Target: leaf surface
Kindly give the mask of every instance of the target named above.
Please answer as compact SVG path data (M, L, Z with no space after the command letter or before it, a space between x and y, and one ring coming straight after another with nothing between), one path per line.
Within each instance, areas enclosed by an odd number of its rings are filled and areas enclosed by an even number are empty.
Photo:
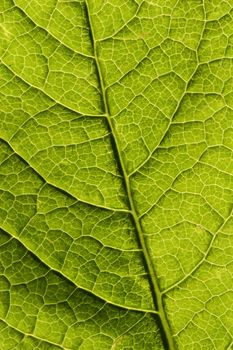
M232 216L233 170L233 1L167 0L85 0L70 1L62 0L1 0L0 5L0 242L0 350L35 350L120 350L124 349L143 350L233 350L233 294L232 290L233 220Z

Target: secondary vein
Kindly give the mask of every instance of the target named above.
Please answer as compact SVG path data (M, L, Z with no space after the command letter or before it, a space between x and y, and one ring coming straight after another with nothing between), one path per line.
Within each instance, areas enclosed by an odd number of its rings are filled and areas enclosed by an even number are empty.
M89 7L88 0L85 0L87 11L87 15L90 27L93 45L94 57L96 64L97 73L99 81L102 94L105 112L107 121L114 140L118 158L124 180L126 190L129 201L130 211L132 215L135 225L139 242L141 246L144 256L146 267L148 271L152 292L153 299L155 308L158 312L162 328L162 331L165 339L165 343L166 349L171 350L176 350L175 344L170 328L165 311L163 303L162 294L160 290L157 278L155 269L144 236L143 231L133 198L132 191L129 178L119 145L119 141L112 121L108 103L104 84L103 75L97 51L96 43L92 21Z

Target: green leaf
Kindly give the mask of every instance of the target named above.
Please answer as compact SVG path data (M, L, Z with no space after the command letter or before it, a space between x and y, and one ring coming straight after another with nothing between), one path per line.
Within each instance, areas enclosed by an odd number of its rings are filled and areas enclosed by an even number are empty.
M233 350L233 293L232 289L233 267L233 220L232 216L233 188L233 0L75 0L0 0L0 312L0 350L7 350L209 350Z

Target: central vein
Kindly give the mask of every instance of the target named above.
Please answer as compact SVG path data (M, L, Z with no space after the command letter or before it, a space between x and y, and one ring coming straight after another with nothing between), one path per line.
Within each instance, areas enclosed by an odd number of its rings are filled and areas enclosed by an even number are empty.
M88 0L86 1L87 14L91 32L93 43L94 57L95 57L97 72L101 89L105 111L105 114L114 140L119 162L124 180L126 190L129 201L130 209L133 218L137 233L139 242L144 255L145 262L147 270L148 271L153 298L155 308L158 312L160 320L165 344L165 348L170 350L174 350L176 349L164 308L163 304L162 295L158 283L155 270L153 264L144 236L140 220L137 214L130 184L129 176L126 170L125 164L121 154L121 151L116 133L114 127L110 114L105 89L102 72L96 48L96 42L93 29L92 21L88 4Z

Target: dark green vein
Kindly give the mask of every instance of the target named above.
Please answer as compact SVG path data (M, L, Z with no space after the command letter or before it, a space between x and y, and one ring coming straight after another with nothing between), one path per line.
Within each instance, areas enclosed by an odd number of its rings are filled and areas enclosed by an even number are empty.
M149 276L154 304L156 310L158 310L158 314L160 319L162 336L164 343L165 349L174 350L176 349L175 344L166 315L163 303L162 296L159 286L156 274L150 254L144 237L143 231L136 209L131 188L129 177L127 173L126 168L124 161L122 157L121 151L115 129L111 117L104 84L103 75L97 51L96 43L90 11L89 7L88 0L86 0L87 14L90 26L90 30L92 37L93 47L99 81L102 92L103 101L105 110L106 117L112 134L119 163L124 178L125 186L129 202L130 211L132 215L136 229L139 242L142 249L146 266Z

